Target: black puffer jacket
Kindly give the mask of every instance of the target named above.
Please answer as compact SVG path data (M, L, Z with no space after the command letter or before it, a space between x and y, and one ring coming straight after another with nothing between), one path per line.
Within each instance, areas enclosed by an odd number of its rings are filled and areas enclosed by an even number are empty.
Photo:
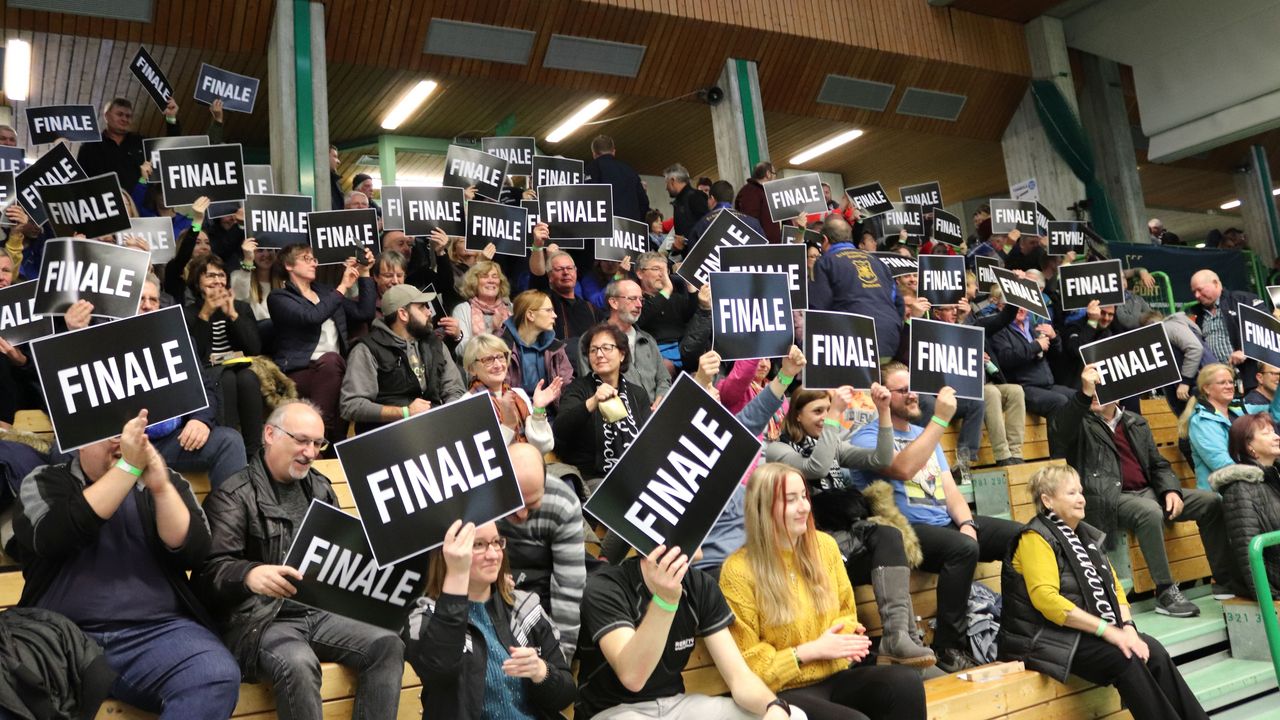
M1254 588L1249 561L1249 543L1256 536L1262 533L1280 530L1280 467L1274 466L1263 468L1250 464L1226 466L1209 475L1210 486L1222 495L1223 513L1234 562L1240 577L1247 578L1246 589L1252 592ZM1264 563L1273 596L1280 595L1280 546L1272 546L1264 551Z
M283 563L297 529L279 506L260 451L244 469L227 479L204 499L204 508L212 534L212 550L194 578L198 594L213 615L220 636L240 665L246 682L256 682L259 644L263 630L273 621L284 601L252 593L245 584L245 577L258 565ZM313 469L299 482L309 502L315 498L335 506L337 501L329 479Z
M0 614L0 715L28 720L39 718L94 718L116 677L116 673L110 668L100 647L67 618L59 614L38 608L11 608Z
M1116 528L1116 507L1122 492L1121 465L1111 429L1098 415L1091 411L1092 398L1078 391L1062 410L1050 418L1049 437L1052 457L1065 457L1069 465L1079 471L1086 500L1086 520L1103 532L1111 533ZM1169 493L1176 493L1181 497L1181 486L1169 463L1159 452L1147 419L1137 414L1119 409L1123 414L1121 421L1135 456L1141 465L1149 487L1162 499Z

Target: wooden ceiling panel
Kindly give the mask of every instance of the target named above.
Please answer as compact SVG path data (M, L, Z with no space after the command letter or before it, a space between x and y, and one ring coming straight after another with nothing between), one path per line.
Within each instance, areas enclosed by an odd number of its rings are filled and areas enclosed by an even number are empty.
M74 35L155 46L164 45L225 52L233 42L236 52L266 52L271 10L274 4L268 0L157 0L154 4L153 18L150 23L73 15L56 12L9 8L6 3L0 2L0 26L7 30L19 30Z
M980 15L993 17L1023 24L1047 12L1064 1L1062 0L954 0L949 4L950 8Z

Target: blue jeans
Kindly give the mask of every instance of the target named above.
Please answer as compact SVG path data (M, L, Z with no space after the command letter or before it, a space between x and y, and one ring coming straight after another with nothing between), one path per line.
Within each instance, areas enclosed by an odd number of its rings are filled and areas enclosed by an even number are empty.
M239 432L228 427L212 426L206 443L198 450L193 452L183 449L179 443L180 429L161 439L151 441L170 468L180 472L185 470L208 471L211 489L215 488L224 480L247 466L245 443Z
M112 696L145 710L160 713L161 720L224 720L230 717L238 701L241 673L236 661L218 638L206 628L190 619L179 618L110 632L86 634L102 646L108 663L119 675L112 688Z

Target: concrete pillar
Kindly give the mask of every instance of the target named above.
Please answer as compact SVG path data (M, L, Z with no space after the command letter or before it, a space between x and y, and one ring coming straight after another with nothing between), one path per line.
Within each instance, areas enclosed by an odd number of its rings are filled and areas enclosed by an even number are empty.
M323 4L307 0L281 0L275 3L274 16L268 46L268 98L270 125L270 151L277 191L281 193L313 195L318 210L332 209L328 189L328 113Z
M311 116L313 145L312 182L317 209L321 210L342 208L331 208L332 201L329 186L329 107L327 95L327 65L326 56L324 6L321 2L310 1L305 3L309 9L309 27L311 51Z
M711 109L719 178L741 188L758 162L770 159L766 135L756 62L747 60L728 58L717 82L725 94L725 98Z
M295 74L293 62L295 57L293 3L288 0L275 2L274 15L268 43L268 66L269 148L274 174L274 186L279 194L298 194L298 179L297 128Z
M1084 187L1048 140L1034 106L1034 101L1029 87L1001 138L1007 177L1010 186L1034 178L1038 185L1040 202L1058 218L1069 218L1068 207L1085 198ZM1042 16L1025 25L1033 79L1051 79L1057 83L1074 110L1076 102L1061 20L1046 16Z
M1099 180L1106 192L1114 212L1130 242L1148 242L1149 234L1146 229L1145 204L1120 76L1119 66L1116 62L1091 54L1083 54L1083 88L1079 100L1081 121L1090 138Z
M1278 220L1275 198L1272 194L1273 182L1270 174L1265 147L1258 145L1249 147L1249 159L1247 165L1233 177L1237 196L1242 202L1240 209L1243 223L1242 229L1246 232L1250 247L1259 257L1268 268L1280 252L1280 224Z

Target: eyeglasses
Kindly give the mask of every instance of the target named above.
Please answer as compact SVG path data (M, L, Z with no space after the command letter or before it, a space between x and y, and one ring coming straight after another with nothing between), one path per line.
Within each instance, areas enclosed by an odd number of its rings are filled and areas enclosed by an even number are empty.
M634 304L637 303L643 302L643 296L615 296L620 300Z
M221 280L225 280L228 276L222 272L207 272L202 276L210 279Z
M507 364L508 360L508 356L505 354L496 354L478 358L474 362L483 366L490 366L503 364Z
M301 438L278 425L271 425L288 436L296 443L304 447L308 445L314 447L317 451L322 452L326 450L330 444L328 440L323 438L313 439Z
M891 394L900 394L905 396L913 393L909 388L899 388L897 389L890 389Z
M316 263L319 261L312 255L302 255L297 258L297 262L308 263Z
M618 346L614 344L606 344L602 345L588 347L588 353L591 355L598 355L603 356L611 353L618 349Z
M500 552L504 551L507 545L507 540L503 537L499 537L489 542L478 541L473 543L472 551L473 555L481 555L485 554L491 549L495 549Z
M567 273L571 272L576 271L576 265L566 265L568 266L556 267L552 267L552 271L558 273Z

